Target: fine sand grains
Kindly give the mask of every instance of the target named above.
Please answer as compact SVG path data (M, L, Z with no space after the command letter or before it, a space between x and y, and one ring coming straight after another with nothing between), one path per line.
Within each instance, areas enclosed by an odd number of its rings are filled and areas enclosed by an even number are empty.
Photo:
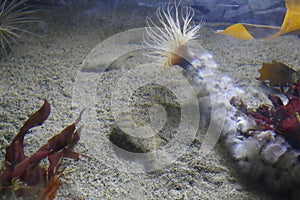
M26 119L28 114L40 107L45 98L52 104L52 111L48 120L38 131L34 131L25 138L27 152L31 153L64 127L73 121L78 114L72 112L72 91L77 72L80 68L82 61L95 46L109 36L134 27L142 27L145 22L145 13L151 16L151 11L144 11L128 7L121 8L114 13L108 13L88 15L84 14L86 8L55 7L50 9L49 13L44 13L42 17L47 25L47 29L39 30L40 36L27 36L19 46L15 46L12 53L0 61L0 85L1 89L0 108L0 143L1 147L0 158L3 159L6 145L12 140L13 136ZM200 143L197 138L184 155L167 167L155 172L140 174L126 173L111 167L109 163L99 157L83 158L78 161L71 161L62 178L63 183L57 195L57 199L205 199L274 199L267 194L253 188L251 184L241 179L233 166L229 157L221 147L217 145L213 152L204 158L199 155ZM247 95L243 98L254 105L266 100L265 93L268 89L255 79L258 75L257 69L265 62L275 59L293 66L296 70L300 66L297 58L300 46L297 36L285 36L270 42L240 41L224 36L215 34L210 27L205 27L200 30L199 43L213 55L215 60L219 65L219 71L232 77L235 83L245 89ZM98 98L96 107L101 126L97 127L99 134L110 135L112 119L109 109L110 88L115 84L115 80L121 73L117 70L112 70L99 75L99 83L97 89ZM84 142L79 142L75 151L89 156L89 150ZM84 123L84 127L93 126ZM82 137L86 134L83 128Z

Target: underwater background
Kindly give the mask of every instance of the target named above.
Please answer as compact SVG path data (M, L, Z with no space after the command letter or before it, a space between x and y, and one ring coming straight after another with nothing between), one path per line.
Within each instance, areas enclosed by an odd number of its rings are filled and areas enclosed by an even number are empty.
M139 124L145 124L154 119L149 119L149 111L145 111L149 102L154 104L163 102L168 120L157 138L150 141L136 139L126 135L115 123L111 99L118 98L118 93L113 90L120 84L119 79L129 71L130 67L149 62L149 58L132 50L135 36L129 37L129 45L122 48L115 44L101 42L125 31L145 27L147 17L155 20L157 7L168 5L169 1L107 0L29 0L25 2L33 11L34 20L24 27L31 33L23 32L17 42L13 42L7 53L2 52L0 63L0 85L1 89L0 108L0 159L5 160L6 149L29 116L41 107L45 99L51 104L51 114L43 125L30 131L24 139L25 155L31 155L52 137L77 119L81 110L87 109L83 112L81 138L72 149L82 155L78 160L64 159L64 170L60 178L62 182L54 199L250 199L298 199L300 194L293 188L300 183L288 182L292 192L277 193L278 188L271 188L262 181L248 178L256 175L255 170L246 170L246 176L235 161L238 156L231 151L226 142L218 142L209 154L203 156L200 151L204 136L205 127L201 127L184 153L164 167L154 170L149 170L136 157L127 157L111 146L102 146L103 142L98 138L104 138L123 150L135 153L145 153L156 147L165 145L173 138L180 121L180 108L172 92L154 85L140 87L130 100L140 99L133 105L132 118ZM297 34L284 35L267 41L257 40L242 40L215 32L235 23L245 23L275 26L281 26L286 12L285 0L224 0L220 1L210 0L183 0L179 3L183 6L191 6L195 12L193 23L204 22L195 41L207 52L211 55L220 76L229 77L228 82L222 82L224 88L233 88L242 93L230 93L231 90L224 90L229 102L232 96L240 94L243 101L250 107L256 108L261 104L271 104L267 95L270 93L282 96L280 89L274 89L264 82L258 80L260 69L263 63L270 63L274 60L284 63L296 71L300 69L299 60L300 40ZM115 58L105 71L100 72L98 65L86 66L96 47L104 54L100 58L110 58L109 53L128 52L120 57ZM24 185L19 186L23 188L12 197L6 193L1 199L36 199L32 195L32 190L39 192L44 190L42 186L30 186ZM202 125L207 123L205 116L211 116L210 105L200 104ZM125 162L126 167L120 166L111 159L112 154ZM226 121L224 131L232 131L231 126L239 126L238 122L229 125ZM87 97L91 84L94 96L90 99ZM285 168L283 173L290 173L290 168ZM147 159L148 164L152 159L151 154ZM229 112L225 118L233 118ZM199 52L196 46L192 51ZM80 79L83 73L85 80ZM139 75L147 77L147 73ZM129 173L125 168L132 169ZM78 93L77 87L82 87Z

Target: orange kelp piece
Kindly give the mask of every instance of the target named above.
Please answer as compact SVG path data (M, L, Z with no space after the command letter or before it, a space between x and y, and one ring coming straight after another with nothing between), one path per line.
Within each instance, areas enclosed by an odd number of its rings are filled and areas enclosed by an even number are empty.
M244 26L243 24L240 23L234 24L230 26L224 30L217 33L224 34L236 37L236 38L241 39L247 40L254 39L253 37L247 30Z
M216 33L227 35L234 37L238 39L248 40L255 39L272 39L281 35L295 31L300 29L300 0L286 0L286 7L287 9L285 17L283 23L281 27L260 25L248 24L242 24L240 23L234 24L228 27L224 30L219 31ZM264 35L267 33L272 33L271 37ZM277 31L277 33L275 32L273 31Z
M272 63L263 63L263 65L260 70L259 68L260 78L259 76L258 80L268 80L271 87L272 86L286 86L290 85L295 82L295 80L298 74L297 73L297 72L288 66L284 64L277 61L273 61Z

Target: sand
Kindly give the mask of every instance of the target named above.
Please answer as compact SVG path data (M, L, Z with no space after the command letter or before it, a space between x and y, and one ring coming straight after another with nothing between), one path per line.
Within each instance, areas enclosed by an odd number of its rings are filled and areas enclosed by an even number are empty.
M30 154L77 117L80 109L71 102L80 97L73 96L73 89L78 72L84 59L96 45L110 36L125 30L144 26L145 15L151 15L152 11L140 11L133 8L122 8L114 13L99 13L91 15L83 14L86 8L81 8L53 7L40 15L48 28L37 28L33 30L38 36L34 35L24 36L20 44L15 46L10 54L1 60L0 75L1 73L0 85L2 94L0 101L0 144L1 148L0 157L2 161L5 151L5 147L12 139L29 114L39 108L45 98L49 101L52 107L51 115L44 125L33 130L25 139L26 153ZM116 79L121 73L118 69L102 73L92 71L90 76L97 76L97 102L95 106L97 124L83 124L82 139L73 150L89 157L83 157L78 161L67 161L68 166L62 178L63 183L58 192L56 199L222 199L275 199L271 195L254 187L255 183L250 183L240 177L231 160L221 145L217 145L209 155L202 157L199 152L201 145L201 140L197 137L183 155L166 167L154 172L144 173L127 173L114 167L106 157L101 155L104 147L98 145L102 143L86 132L90 129L96 130L106 138L111 134L113 121L110 111L110 90L116 83ZM220 72L231 77L234 83L246 91L245 99L255 105L266 100L265 93L269 91L268 87L255 79L259 76L258 70L263 62L278 60L299 69L299 62L297 58L300 46L300 40L295 36L284 36L269 42L251 41L241 41L214 33L215 26L207 23L200 31L199 43L209 52L213 55ZM131 164L135 166L134 159Z

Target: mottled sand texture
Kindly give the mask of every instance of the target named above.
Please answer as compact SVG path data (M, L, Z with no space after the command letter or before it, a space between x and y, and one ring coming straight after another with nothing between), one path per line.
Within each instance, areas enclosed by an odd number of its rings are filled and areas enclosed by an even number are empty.
M73 96L72 90L79 70L84 59L95 46L110 36L125 30L137 27L143 27L145 23L145 15L152 15L153 11L138 10L134 8L122 8L114 12L84 13L86 8L54 7L46 10L41 16L42 22L48 27L37 27L33 30L38 36L32 35L24 36L19 45L14 47L12 52L0 61L0 85L1 89L0 108L0 160L4 157L5 149L27 117L31 113L40 107L45 99L49 101L52 107L51 115L44 125L33 130L25 139L26 153L31 153L75 119L80 111L71 105L74 98L84 98L79 96ZM75 146L74 150L91 158L82 157L79 161L70 160L62 179L63 183L55 199L183 199L234 199L238 200L243 199L251 200L258 199L267 200L275 197L253 187L253 183L249 183L241 178L233 165L229 155L218 144L210 154L203 158L199 153L201 145L201 140L196 138L184 155L167 167L157 171L148 173L125 173L115 168L101 156L101 148L92 136L86 139L85 132L88 128L98 129L98 133L108 138L112 131L113 118L110 112L110 105L111 89L116 84L116 80L120 75L120 70L116 69L101 73L90 74L98 77L97 92L97 102L95 106L97 124L83 124L82 140ZM204 48L214 56L214 60L218 63L220 72L230 76L236 85L242 87L246 92L245 99L255 105L267 99L265 95L269 88L255 79L259 76L258 70L263 62L269 62L277 60L299 69L299 59L300 41L297 36L284 36L268 42L254 41L241 41L214 33L215 26L208 24L201 29L198 41ZM88 148L91 144L95 145L98 155Z

